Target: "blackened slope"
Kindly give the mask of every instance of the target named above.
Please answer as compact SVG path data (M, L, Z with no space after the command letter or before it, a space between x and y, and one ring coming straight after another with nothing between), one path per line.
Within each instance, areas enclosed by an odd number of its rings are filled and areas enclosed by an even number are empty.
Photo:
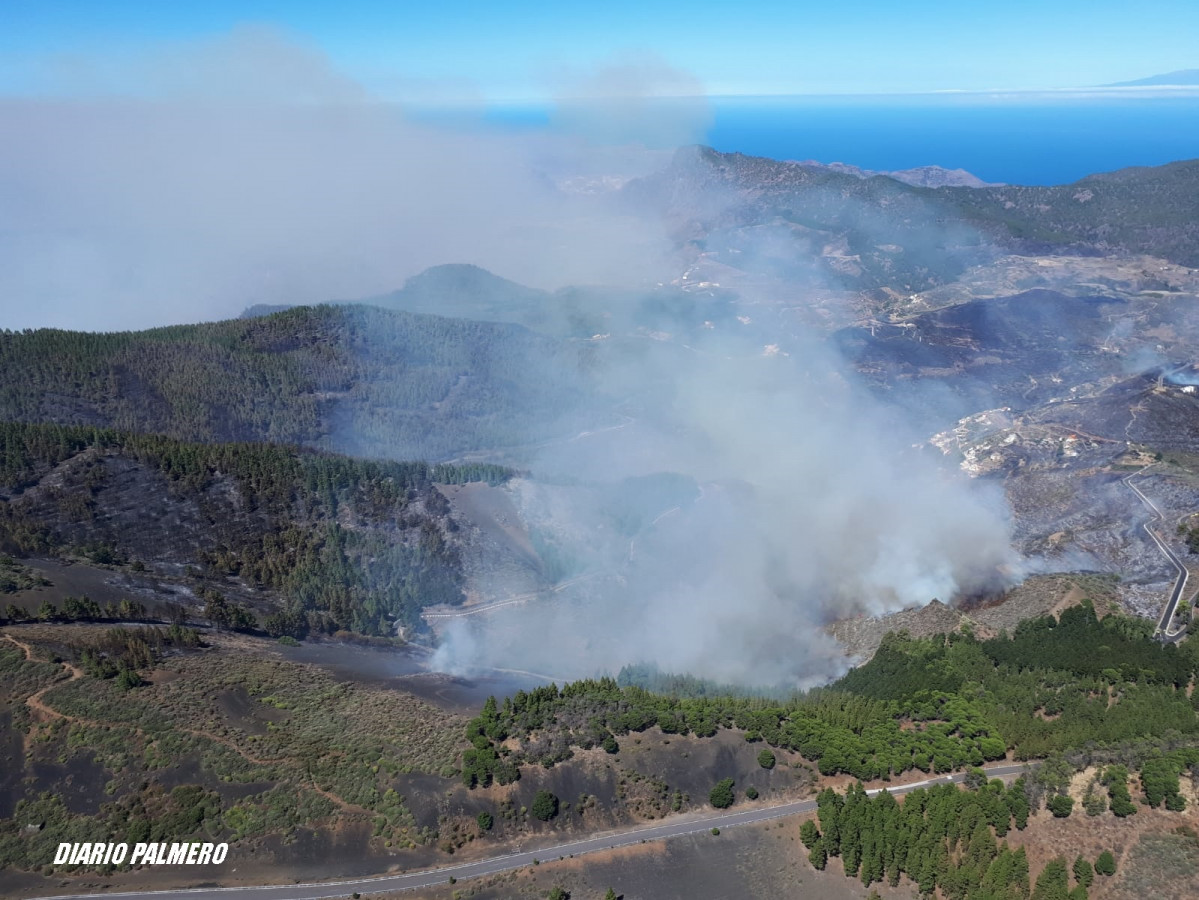
M1021 409L1042 403L1066 390L1061 386L1091 381L1122 372L1123 358L1100 349L1112 329L1111 317L1125 311L1126 303L1122 299L1100 296L1074 297L1048 290L1035 290L1008 297L972 301L910 317L901 327L887 325L857 326L836 331L834 340L854 366L879 387L889 390L905 382L937 382L962 400L954 407L962 416L970 409L1005 406Z
M0 423L0 550L21 554L75 552L109 563L136 563L166 574L196 567L197 587L234 590L241 596L261 597L265 612L282 613L273 630L296 634L344 629L371 634L388 634L394 622L416 627L422 606L461 601L460 547L446 501L433 482L503 481L510 473L492 465L457 467L365 461L265 444L193 444L160 437L97 429Z
M1116 440L1125 440L1147 445L1155 449L1199 452L1199 396L1160 378L1161 371L1156 369L1119 381L1093 397L1046 405L1031 412L1030 417L1033 421L1055 423Z

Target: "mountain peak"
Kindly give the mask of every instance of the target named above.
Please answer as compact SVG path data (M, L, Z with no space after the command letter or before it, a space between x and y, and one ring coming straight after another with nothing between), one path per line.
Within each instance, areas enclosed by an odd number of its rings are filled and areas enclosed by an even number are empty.
M1173 86L1199 86L1199 69L1185 69L1151 76L1139 79L1102 85L1104 87Z
M420 292L435 290L441 293L464 293L475 295L481 290L528 291L530 289L497 275L477 265L464 263L449 263L430 267L407 279L401 291L406 292Z

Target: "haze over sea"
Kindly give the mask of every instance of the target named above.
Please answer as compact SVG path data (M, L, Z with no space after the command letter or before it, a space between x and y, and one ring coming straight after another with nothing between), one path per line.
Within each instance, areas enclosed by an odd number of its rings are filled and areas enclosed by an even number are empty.
M711 99L712 125L695 138L722 151L784 159L847 163L871 170L890 171L928 165L965 169L985 181L1015 184L1066 184L1090 174L1131 166L1154 165L1199 157L1199 92L1188 91L1170 95L1140 95L1134 92L977 94L957 93L911 95L718 97ZM503 128L554 128L549 107L509 106L492 108L486 120Z

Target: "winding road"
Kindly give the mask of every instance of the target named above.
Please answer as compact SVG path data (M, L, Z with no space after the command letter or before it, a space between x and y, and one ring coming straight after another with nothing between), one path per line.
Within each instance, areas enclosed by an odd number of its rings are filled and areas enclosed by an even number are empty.
M1178 572L1176 581L1157 625L1156 633L1165 642L1176 643L1186 635L1187 630L1185 626L1175 631L1170 630L1178 604L1185 590L1189 576L1188 571L1183 563L1161 538L1152 530L1147 522L1141 526ZM1154 513L1154 517L1160 522L1165 523L1164 514L1141 490L1132 483L1132 479L1153 466L1149 465L1122 479L1123 483Z
M458 880L496 874L533 864L537 861L585 854L708 831L714 827L723 828L757 823L813 811L817 805L813 799L758 807L730 813L711 812L695 815L676 816L672 821L610 832L597 836L430 870L325 883L182 889L170 891L99 892L92 894L50 895L36 900L79 900L101 896L109 898L163 898L180 896L193 900L326 900L349 897L353 893L369 894L423 888L446 884L451 876ZM959 773L866 791L871 795L887 790L896 795L935 784L961 783L966 775ZM1012 777L1026 771L1027 765L1004 764L984 769L990 777Z

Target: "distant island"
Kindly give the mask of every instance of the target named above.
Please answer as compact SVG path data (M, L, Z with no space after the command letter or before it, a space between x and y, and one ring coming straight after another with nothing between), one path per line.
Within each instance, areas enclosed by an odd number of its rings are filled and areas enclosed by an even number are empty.
M1129 87L1152 86L1199 86L1199 69L1184 69L1135 80L1102 85L1104 87Z

